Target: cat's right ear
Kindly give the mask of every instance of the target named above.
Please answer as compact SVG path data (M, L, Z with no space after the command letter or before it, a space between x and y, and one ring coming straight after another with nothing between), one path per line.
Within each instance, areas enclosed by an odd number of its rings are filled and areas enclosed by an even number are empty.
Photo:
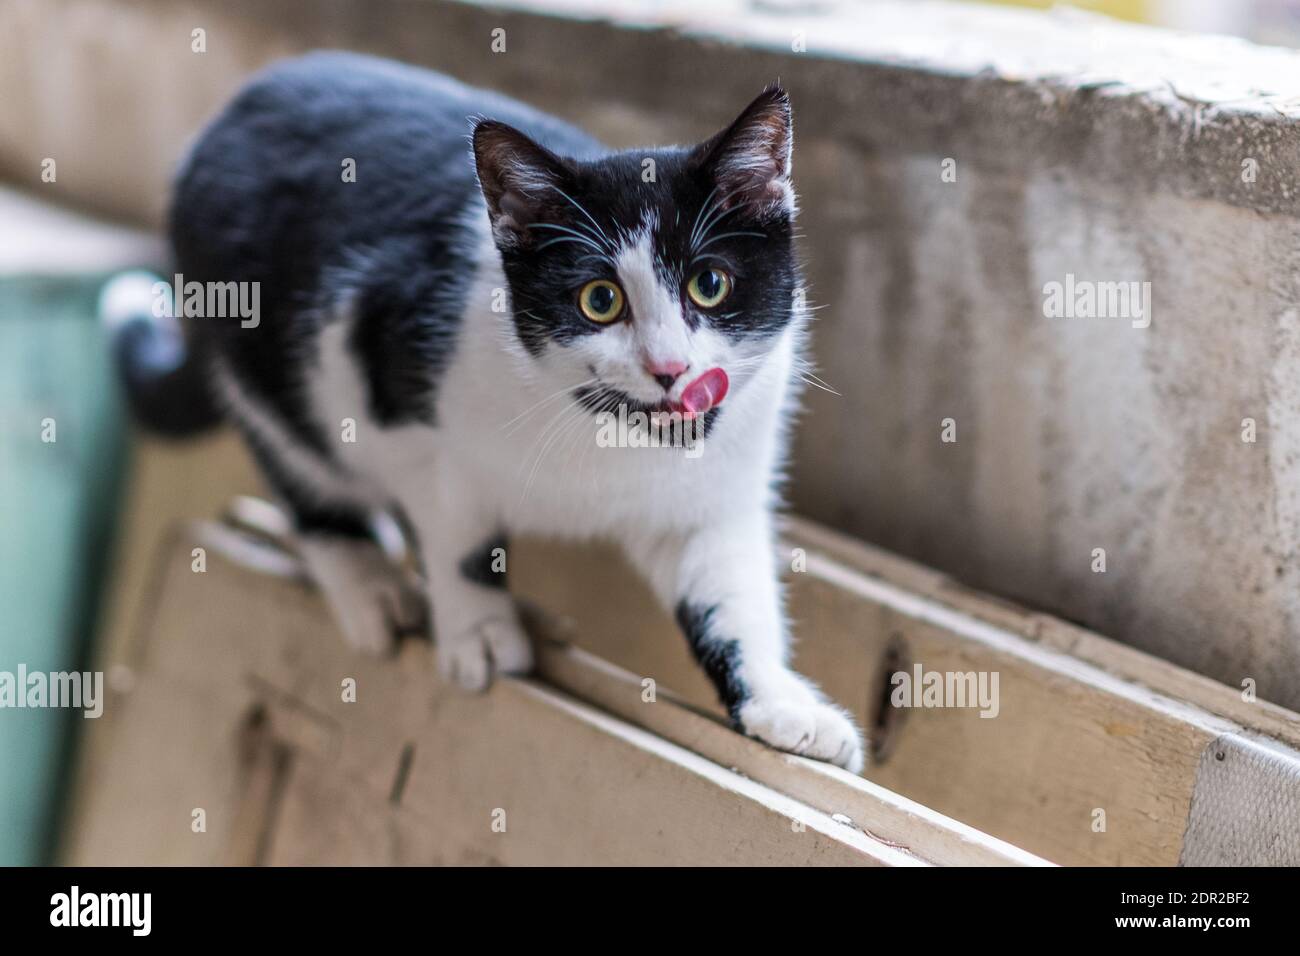
M743 214L761 219L774 215L792 216L796 208L791 180L792 129L790 100L785 90L774 84L762 92L729 127L694 149L693 160L707 173L718 188L720 208L744 210Z
M487 206L494 236L500 244L527 245L532 238L529 226L555 217L562 203L562 188L568 172L564 160L513 127L496 121L486 120L476 123L473 132L473 147L479 184Z

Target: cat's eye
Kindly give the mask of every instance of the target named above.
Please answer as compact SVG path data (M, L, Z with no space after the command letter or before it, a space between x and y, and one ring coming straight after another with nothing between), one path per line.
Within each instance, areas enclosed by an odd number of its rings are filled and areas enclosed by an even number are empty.
M578 300L580 309L589 320L603 324L612 322L619 318L624 308L624 295L621 289L611 281L601 279L589 282L580 289Z
M706 309L715 307L727 298L732 288L732 281L726 272L715 268L706 268L692 276L687 284L687 292L691 300L699 307Z

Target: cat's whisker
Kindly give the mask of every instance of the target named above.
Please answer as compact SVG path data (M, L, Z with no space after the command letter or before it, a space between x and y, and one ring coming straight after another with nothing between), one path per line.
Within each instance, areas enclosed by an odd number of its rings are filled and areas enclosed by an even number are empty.
M595 219L582 205L557 186L552 185L552 188L582 213L595 229L599 236L604 242L606 247L605 251L612 253L614 249L614 245Z
M587 475L586 468L586 462L592 446L599 446L594 434L590 443L584 448L579 461L578 476L579 474L578 483L581 486ZM614 400L611 398L595 412L593 417L597 422L602 413L609 410L609 404ZM594 489L595 487L595 478L593 475L592 482L588 487Z
M549 433L553 437L556 432L570 415L573 410L584 411L588 400L581 396L574 395L571 388L569 392L569 400L551 420L539 436L539 442L546 439Z
M800 378L806 384L842 398L842 394L837 391L829 385L814 380L801 375Z
M816 374L814 365L806 360L796 360L795 365L795 371L805 383L841 397L841 395L835 388Z
M812 360L801 357L795 357L794 364L796 368L803 372L811 373L815 373L817 369L816 365Z
M717 192L717 187L715 186L708 195L697 214L688 242L689 248L694 248L697 239L700 223L704 216L706 210L710 208L710 204Z
M529 228L537 228L567 229L590 239L594 242L600 244L606 241L604 235L593 231L591 227L581 221L573 223L570 227L559 224L547 223L539 223Z
M564 389L540 401L505 424L500 427L507 437L511 437L522 429L529 419L544 407L567 393L569 389Z
M700 229L698 237L702 239L707 233L721 218L739 207L725 207L726 202L745 187L738 188L720 197L713 203L710 211L705 217L705 221Z
M531 416L542 407L569 392L573 392L598 382L599 378L592 378L586 381L564 387L544 398L499 427L503 430L509 429L513 425L519 424L515 428L506 433L511 434L522 426L523 420Z
M558 424L566 418L576 403L571 402L563 406L559 410L535 436L526 454L521 456L518 474L521 478L533 456L534 450L540 448L547 437ZM524 500L525 494L520 500Z
M561 236L548 240L537 247L537 251L541 251L553 245L567 243L576 243L595 250L602 255L604 255L603 251L592 240L582 237Z
M746 237L767 238L764 233L753 231L737 231L720 234L712 237L694 249L697 255L712 244L729 238L742 237Z
M580 461L584 457L590 445L595 444L599 419L588 411L588 416L584 416L585 422L571 429L566 437L561 449L565 461L572 461L572 454L577 453L577 448L582 447L582 455L578 456ZM573 451L569 451L570 447Z
M616 412L623 401L623 396L613 393L611 393L599 408L598 414L612 414ZM592 487L595 487L595 476L593 473L592 480ZM594 435L592 444L597 445Z
M714 212L710 214L705 224L701 229L696 242L702 242L708 238L710 231L729 215L745 206L754 204L757 200L747 200L734 206L728 207L724 205L731 197L742 191L744 187L740 187L724 196L715 204L716 208ZM692 248L692 253L697 253L700 247L695 244Z
M560 417L564 419L564 424L553 433L543 446L535 459L520 501L526 500L540 468L548 452L555 442L570 431L586 417L586 410L576 399L564 409Z
M812 365L796 363L795 368L802 374L807 375L825 384L828 384L815 373L815 369Z
M597 233L584 223L576 222L572 226L555 223L533 223L528 225L527 229L547 229L572 235L590 240L592 244L603 252L606 251L601 244L607 241L602 233Z
M590 440L581 447L581 451L578 457L578 467L575 471L578 477L577 485L581 485L584 473L586 458L589 453L591 445L596 444L596 435L595 430L588 432L581 428L573 429L570 439L566 439L570 444L580 441L583 434L588 434ZM593 423L599 423L600 410L598 410L590 417ZM566 454L566 459L571 461Z

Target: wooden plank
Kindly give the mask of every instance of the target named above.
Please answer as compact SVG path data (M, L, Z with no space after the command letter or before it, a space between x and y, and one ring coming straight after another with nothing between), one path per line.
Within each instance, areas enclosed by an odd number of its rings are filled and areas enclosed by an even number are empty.
M1096 665L1111 674L1138 684L1296 747L1300 747L1300 715L1290 709L1262 700L1246 700L1241 690L1229 686L1046 613L1035 611L970 588L950 577L810 521L790 517L787 522L789 546L809 548L867 577L877 578L912 593L1008 631L1031 642L1066 653L1074 659Z
M571 646L563 626L525 605L526 619L539 644L538 677L548 684L657 735L820 810L886 844L946 865L1044 865L1045 861L846 772L824 764L781 753L733 732L721 722L679 704L670 693L651 693L634 675ZM259 569L271 567L284 574L284 556L277 563L261 552L287 529L279 513L251 500L231 509L249 531L239 555L242 564ZM199 540L237 542L234 530L218 537L213 526L201 528ZM260 542L251 556L246 544Z
M979 595L934 572L797 520L790 525L788 547L805 549L808 571L788 574L798 643L796 663L857 715L890 752L867 770L868 781L1058 863L1177 863L1201 754L1221 734L1247 730L1295 744L1296 716L1266 703L1244 703L1239 693L1064 622ZM572 622L571 638L586 650L640 678L655 677L661 692L706 712L718 714L711 689L697 669L674 625L617 555L601 549L522 540L510 548L512 588ZM136 461L125 539L116 560L120 577L108 634L110 647L124 646L147 601L150 552L168 521L221 511L232 494L260 490L243 449L226 434L188 447L147 443ZM882 708L885 675L901 662L921 661L927 669L1000 670L1002 710L998 719L982 720L969 711ZM86 790L94 789L95 752L82 762ZM1093 832L1093 810L1106 811L1107 832ZM841 811L875 833L859 810ZM809 805L831 808L802 793Z
M134 686L108 702L96 790L85 794L69 859L75 863L347 862L414 862L921 865L926 861L785 794L531 679L500 681L487 695L465 695L436 679L428 645L408 641L397 661L359 658L346 650L319 598L301 583L241 570L210 554L206 573L191 571L191 540L180 535L157 551L157 599L119 665L130 666ZM345 701L340 690L344 680L355 681L356 701ZM203 833L190 826L196 808L207 816Z
M654 733L819 809L869 835L935 862L948 865L1046 865L1046 861L841 769L821 762L783 753L729 730L718 717L705 714L676 701L670 691L657 689L651 698L642 679L569 644L544 637L539 646L539 674L548 682ZM530 629L545 634L554 627L534 619Z
M929 570L803 522L791 521L782 557L804 570L788 574L791 612L799 635L795 664L853 712L872 734L876 759L867 778L904 796L1061 864L1177 864L1202 756L1223 734L1263 733L1290 744L1297 734L1296 716L1270 704L1243 702L1238 692L1071 625L976 594ZM514 586L549 609L573 619L576 638L589 651L679 692L685 700L716 713L711 691L699 678L672 623L616 555L544 542L523 542L511 552ZM975 709L891 707L889 675L919 663L927 671L997 673L1000 707L995 718L981 718Z

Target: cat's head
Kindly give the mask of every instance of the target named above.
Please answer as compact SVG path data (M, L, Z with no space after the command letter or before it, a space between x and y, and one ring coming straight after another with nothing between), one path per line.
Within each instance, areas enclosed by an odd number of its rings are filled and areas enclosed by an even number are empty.
M789 98L778 86L764 91L724 130L697 146L620 152L587 162L557 155L512 127L489 120L478 123L472 136L478 175L509 287L515 335L547 384L570 389L591 410L670 410L707 418L750 379L798 313L799 278L793 247L794 194L791 182L792 131Z

